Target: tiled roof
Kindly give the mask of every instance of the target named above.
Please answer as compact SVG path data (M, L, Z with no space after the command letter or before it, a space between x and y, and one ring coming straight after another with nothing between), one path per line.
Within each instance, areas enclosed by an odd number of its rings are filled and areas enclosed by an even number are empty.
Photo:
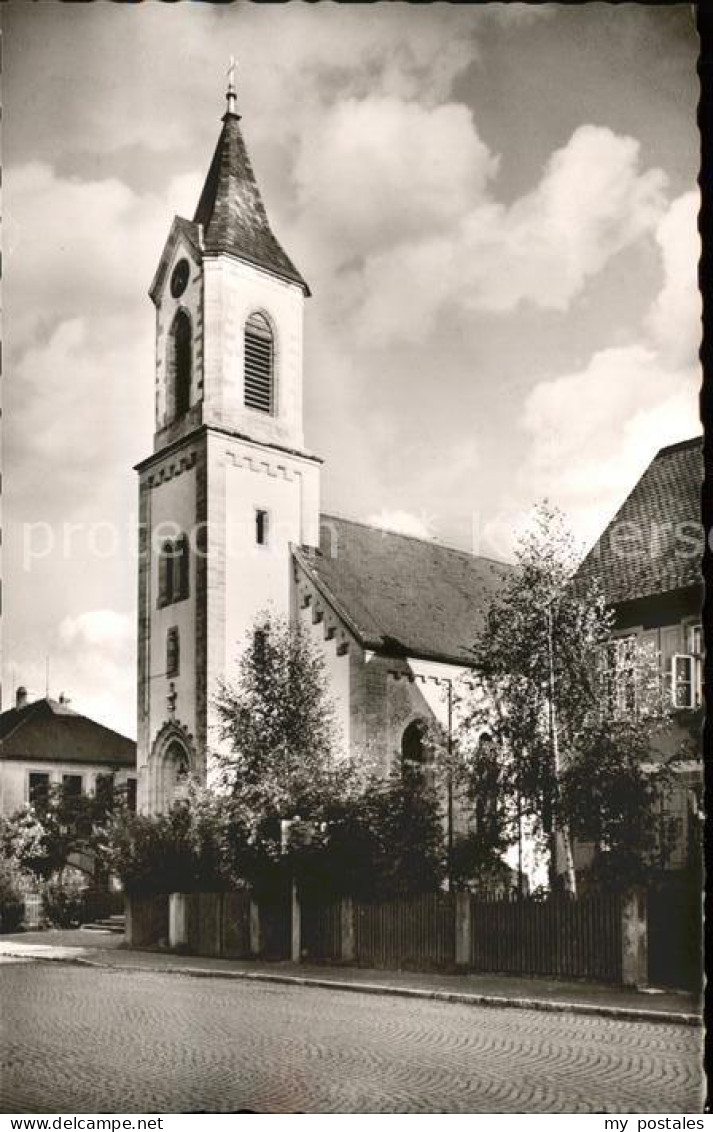
M701 571L703 536L701 521L701 487L703 476L702 440L699 436L660 450L580 567L579 577L583 579L596 575L601 579L608 602L615 604L702 584Z
M106 764L119 767L136 767L136 742L70 709L67 705L45 697L20 708L13 708L0 714L0 759L52 762L68 762L88 764Z
M203 226L203 244L206 253L231 253L283 278L296 282L309 294L309 288L272 233L264 205L254 175L239 125L239 116L229 112L224 115L223 126L193 221Z
M472 647L491 597L512 566L435 543L334 516L321 515L321 547L315 554L303 549L296 552L300 564L365 647L393 655L403 655L462 663L473 663Z

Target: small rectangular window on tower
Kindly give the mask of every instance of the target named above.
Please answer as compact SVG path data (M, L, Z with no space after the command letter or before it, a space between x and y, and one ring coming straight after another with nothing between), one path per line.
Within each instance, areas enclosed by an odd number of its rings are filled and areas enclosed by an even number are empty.
M180 664L180 645L179 628L175 626L168 629L166 640L166 677L174 677L179 674Z
M256 531L256 543L259 545L267 545L268 537L268 513L266 510L256 509L255 515Z

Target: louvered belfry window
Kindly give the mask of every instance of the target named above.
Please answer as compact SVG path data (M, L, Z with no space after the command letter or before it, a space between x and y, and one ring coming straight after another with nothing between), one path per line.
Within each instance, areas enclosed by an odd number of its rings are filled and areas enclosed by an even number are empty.
M245 347L244 402L246 407L270 414L274 411L274 346L272 330L266 318L262 315L256 312L248 317L245 328Z

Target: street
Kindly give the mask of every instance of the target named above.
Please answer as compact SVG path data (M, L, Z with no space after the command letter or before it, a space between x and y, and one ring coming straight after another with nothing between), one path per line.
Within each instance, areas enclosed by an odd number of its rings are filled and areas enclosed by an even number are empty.
M5 959L0 964L3 1052L0 1068L0 1103L4 1113L144 1112L151 1113L230 1112L247 1109L262 1113L417 1113L616 1112L694 1113L701 1110L701 1029L676 1024L632 1022L597 1017L472 1006L172 974L74 966L63 963Z

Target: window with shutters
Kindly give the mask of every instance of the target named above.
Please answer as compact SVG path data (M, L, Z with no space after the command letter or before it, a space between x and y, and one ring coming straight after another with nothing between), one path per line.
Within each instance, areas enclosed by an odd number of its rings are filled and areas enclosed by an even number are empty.
M269 323L264 315L254 311L246 321L244 340L244 402L246 407L271 415L274 410L274 342L272 330Z
M675 708L684 709L694 709L700 706L702 699L702 629L699 624L687 626L681 636L686 652L676 652L671 658L671 683L672 701Z
M159 555L158 566L158 607L160 608L184 599L189 596L189 545L187 536L183 534L176 539L163 541Z

